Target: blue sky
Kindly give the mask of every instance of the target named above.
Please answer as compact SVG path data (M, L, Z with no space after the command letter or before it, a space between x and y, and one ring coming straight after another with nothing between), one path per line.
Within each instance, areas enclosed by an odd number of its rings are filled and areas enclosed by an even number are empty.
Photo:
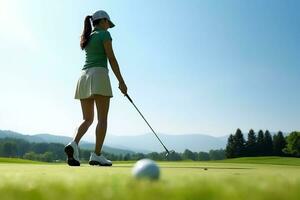
M76 1L0 0L0 61L1 78L0 83L1 98L0 109L0 129L9 129L29 134L46 133L72 136L82 119L79 101L73 99L75 88L84 60L84 54L79 47L79 39L83 26L84 17L100 9L106 10L117 27L110 30L116 55L130 94L137 105L157 132L171 134L199 133L220 136L232 133L239 127L245 132L252 128L256 130L262 129L289 131L300 130L300 53L299 1L293 0L259 0L247 1L237 0L217 1L191 0L187 1L171 0L159 1L117 0L97 1ZM149 129L129 102L119 92L116 79L110 69L114 96L110 108L108 134L127 135L148 133ZM87 138L93 138L95 125L88 130Z

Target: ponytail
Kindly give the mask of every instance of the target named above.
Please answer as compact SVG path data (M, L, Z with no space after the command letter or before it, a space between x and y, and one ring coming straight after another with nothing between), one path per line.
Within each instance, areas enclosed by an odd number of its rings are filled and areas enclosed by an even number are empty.
M90 35L92 31L92 30L91 22L92 16L89 15L85 17L84 23L84 27L82 35L81 34L80 46L82 50L85 48L89 41Z

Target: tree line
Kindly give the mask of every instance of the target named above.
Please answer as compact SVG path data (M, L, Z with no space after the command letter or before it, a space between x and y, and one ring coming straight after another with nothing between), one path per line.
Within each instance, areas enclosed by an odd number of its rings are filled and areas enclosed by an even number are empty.
M0 139L0 157L12 157L48 162L63 162L66 158L64 151L64 145L57 143L33 143L26 141L22 139L8 138ZM165 156L167 152L153 152L145 154L144 153L120 154L115 154L104 152L103 153L106 157L114 161L123 161L138 160L144 158L148 158L159 161L169 161L190 160L199 161L216 160L225 159L225 150L221 149L217 150L211 150L208 152L193 152L187 149L183 153L175 152L170 153L168 157ZM91 150L80 149L80 157L82 161L88 161L89 159Z
M300 157L300 132L291 132L288 136L284 137L283 133L280 131L272 136L268 130L265 131L259 130L257 135L252 128L249 132L248 131L247 140L244 139L244 135L240 129L237 129L235 133L230 135L227 142L226 149L226 158L248 157L253 156L251 157L260 156L291 156Z
M126 154L123 158L123 160L137 160L145 158L147 158L158 161L177 161L186 160L199 161L220 160L225 159L225 149L211 150L208 152L193 152L188 149L187 149L182 153L176 152L172 152L167 156L166 157L166 152L156 153L158 152L153 152L146 154L141 153L131 154Z

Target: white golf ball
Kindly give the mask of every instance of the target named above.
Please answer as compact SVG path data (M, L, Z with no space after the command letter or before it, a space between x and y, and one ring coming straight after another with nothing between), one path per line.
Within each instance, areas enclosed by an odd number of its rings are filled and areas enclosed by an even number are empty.
M155 162L153 160L149 159L142 159L135 163L135 164L132 170L132 174L135 178L139 179L143 178L148 179L155 180L159 178L160 172L159 168Z

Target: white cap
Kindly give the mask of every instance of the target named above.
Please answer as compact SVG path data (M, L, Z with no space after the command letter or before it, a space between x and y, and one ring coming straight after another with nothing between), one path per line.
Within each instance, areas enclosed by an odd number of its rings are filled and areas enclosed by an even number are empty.
M94 21L100 19L107 19L109 21L110 27L111 28L115 26L114 24L110 19L109 15L103 10L99 10L95 12L92 16L92 20Z

